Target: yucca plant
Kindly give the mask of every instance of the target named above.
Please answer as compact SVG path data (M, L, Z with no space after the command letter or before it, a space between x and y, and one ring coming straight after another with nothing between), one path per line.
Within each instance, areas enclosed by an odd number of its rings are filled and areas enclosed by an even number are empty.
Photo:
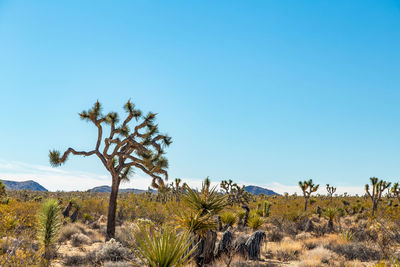
M227 199L225 195L221 195L217 190L216 187L210 188L208 183L203 183L201 192L198 192L192 189L188 186L185 187L185 191L182 199L189 208L196 212L198 212L202 215L208 214L213 215L223 210L223 209L227 204Z
M202 217L200 213L186 212L182 212L184 213L181 213L175 218L178 230L179 229L183 229L188 232L201 237L205 237L209 230L215 228L216 224L209 215L203 215Z
M353 240L354 236L354 232L351 231L351 230L347 230L345 231L340 234L340 238L345 241L347 242L351 242Z
M185 232L179 233L168 227L159 231L152 229L142 227L139 232L135 235L136 241L135 247L137 251L133 251L146 266L155 267L175 267L187 265L190 260L190 257L196 249L196 246L192 246L192 241L189 233Z
M328 227L330 231L333 231L334 225L333 226L333 221L337 214L338 214L338 210L335 208L327 208L324 212L324 216L328 218L329 219L328 223Z
M252 230L256 230L260 228L263 224L263 220L257 215L255 213L252 217L251 215L248 221L248 225Z
M46 260L50 260L52 253L52 245L57 241L59 233L61 226L61 216L60 209L58 201L53 199L50 199L42 204L38 218L38 236L39 242L43 245L44 251L44 257Z
M236 218L235 214L234 214L231 212L223 212L221 215L221 222L227 225L231 226L236 223L237 218Z

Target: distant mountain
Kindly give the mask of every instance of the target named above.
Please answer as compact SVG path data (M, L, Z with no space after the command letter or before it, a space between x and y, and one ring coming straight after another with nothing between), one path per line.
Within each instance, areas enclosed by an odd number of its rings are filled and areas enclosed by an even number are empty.
M266 195L279 195L279 194L271 190L264 188L256 186L245 186L245 191L249 193L251 193L255 195L263 194Z
M41 191L48 191L47 189L42 186L38 183L32 180L19 182L15 181L4 180L0 180L1 181L5 184L7 190L22 190Z
M90 193L110 193L111 191L111 187L109 186L103 185L105 186L101 186L95 187L89 190ZM136 189L132 188L127 188L129 189L119 189L119 192L122 193L133 193L137 194L141 193L145 193L147 190ZM150 189L152 193L155 193L156 191L152 189Z

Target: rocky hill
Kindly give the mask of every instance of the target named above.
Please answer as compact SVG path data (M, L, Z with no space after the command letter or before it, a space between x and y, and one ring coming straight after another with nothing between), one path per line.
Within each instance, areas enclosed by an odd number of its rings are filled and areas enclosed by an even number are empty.
M42 186L38 183L32 180L24 181L20 182L7 180L2 180L0 179L5 185L7 190L22 190L41 191L48 191L47 189Z
M256 186L251 186L251 185L249 186L245 186L245 191L253 194L256 195L262 194L267 195L279 195L279 194L271 190L264 188Z
M89 190L89 192L94 193L110 193L111 191L111 187L106 185L102 186L95 187ZM145 193L147 190L136 189L132 188L127 188L129 189L119 189L119 193L133 193L137 194L141 193ZM157 191L151 189L151 192L154 193Z

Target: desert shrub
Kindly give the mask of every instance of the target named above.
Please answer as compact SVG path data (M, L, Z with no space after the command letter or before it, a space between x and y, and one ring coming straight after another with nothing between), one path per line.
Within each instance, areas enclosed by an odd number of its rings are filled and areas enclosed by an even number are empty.
M89 252L89 253L82 255L68 255L64 256L63 261L63 262L65 265L66 266L86 266L95 265L96 263L96 256L94 252Z
M84 234L80 233L76 233L71 236L71 244L76 247L83 245L88 245L92 243L92 241L89 237Z
M124 224L119 227L116 228L115 236L115 240L121 243L123 246L128 247L132 245L135 241L134 234L135 229L133 224Z
M277 229L275 228L272 229L272 230L267 233L267 237L268 241L275 242L280 242L283 238L283 233Z
M87 221L93 221L94 220L93 216L87 213L84 213L83 216L84 220Z
M122 244L116 241L114 240L116 239L111 239L102 246L100 250L96 253L96 260L100 262L109 261L120 261L131 258L130 257L130 250L122 246Z
M263 222L262 217L261 219L258 215L254 215L250 217L248 221L248 225L251 229L256 230L260 228L263 224Z
M39 208L39 204L35 202L25 202L27 203L18 202L14 200L10 200L9 204L0 204L0 238L6 236L14 236L22 234L26 237L33 238L36 234L35 228L36 228L38 220L37 219L37 213Z
M348 260L358 260L365 261L378 260L381 258L380 253L379 251L373 248L369 247L362 243L350 243L346 244L340 244L332 245L334 244L329 244L325 246L326 248L331 250L340 255L342 255Z
M59 237L59 242L63 242L71 239L71 238L74 234L78 234L81 233L81 229L75 224L68 224L64 226L61 229Z
M284 261L288 261L297 260L303 249L303 246L301 242L292 240L289 238L284 238L281 242L277 243L269 243L268 246L269 253L279 260Z
M236 219L235 215L231 212L224 212L220 215L221 217L221 222L227 225L231 226L236 223Z
M129 267L133 266L133 265L127 262L116 262L108 261L110 262L105 262L103 266L104 267Z
M325 248L321 247L318 247L307 251L301 255L300 260L299 267L318 267L328 263L335 257L335 253Z

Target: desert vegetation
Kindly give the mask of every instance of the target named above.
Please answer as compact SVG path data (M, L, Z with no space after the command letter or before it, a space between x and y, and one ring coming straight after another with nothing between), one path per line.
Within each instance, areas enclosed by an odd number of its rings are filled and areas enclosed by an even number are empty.
M207 178L199 190L191 188L186 185L166 184L164 190L153 193L148 192L139 194L127 193L119 194L117 200L115 237L107 239L108 193L69 192L39 192L7 191L7 201L0 204L0 265L5 266L195 266L398 266L400 233L400 217L399 204L392 188L379 199L379 205L374 204L367 192L364 196L325 195L315 194L304 212L305 196L289 195L254 195L243 192L247 196L232 198L229 191L211 186Z
M155 112L144 115L129 100L124 106L127 116L120 124L117 112L110 112L103 116L100 103L96 102L92 108L79 114L81 118L94 124L98 133L94 149L89 151L79 151L69 147L63 154L53 149L49 155L51 165L56 167L66 162L68 155L97 156L111 176L111 193L8 191L0 181L0 266L233 266L399 266L400 253L399 249L400 231L399 184L372 177L365 187L365 194L361 196L338 195L334 186L327 184L325 193L311 178L299 181L302 197L295 194L272 195L252 194L230 179L221 181L220 186L212 186L209 177L204 180L201 188L191 188L180 177L168 183L167 162L164 149L172 142L170 137L158 133L158 127L155 123ZM129 178L134 168L138 169L153 178L152 187L157 190L137 194L131 193L119 193L120 183ZM128 125L133 119L138 122L133 127Z

